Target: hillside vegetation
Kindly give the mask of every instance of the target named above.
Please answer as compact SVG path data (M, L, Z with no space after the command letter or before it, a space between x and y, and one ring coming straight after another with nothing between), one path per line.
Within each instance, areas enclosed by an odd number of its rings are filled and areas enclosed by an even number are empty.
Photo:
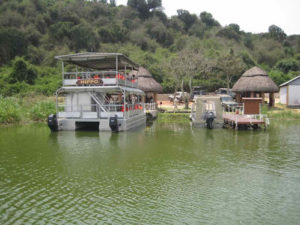
M257 65L265 69L277 84L281 83L299 74L300 66L300 36L287 36L282 29L275 25L270 25L268 33L255 34L240 30L239 24L231 24L223 26L208 12L202 12L200 8L198 15L191 14L186 10L178 9L178 14L170 18L166 16L161 8L161 0L128 0L127 6L116 6L115 1L59 0L12 0L0 2L0 95L4 96L36 94L52 95L61 83L60 66L53 57L57 55L88 51L95 52L119 52L125 54L135 61L149 70L157 81L162 84L164 92L172 92L176 89L184 89L189 91L191 85L200 85L210 91L226 86L231 87L243 72L252 66Z

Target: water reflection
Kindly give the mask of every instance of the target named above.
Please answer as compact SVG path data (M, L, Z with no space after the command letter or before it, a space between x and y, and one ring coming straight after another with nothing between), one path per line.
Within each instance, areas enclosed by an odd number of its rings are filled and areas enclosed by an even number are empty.
M140 130L119 133L103 132L63 132L51 133L46 126L32 126L0 129L0 204L0 224L23 224L39 222L44 223L105 223L120 224L124 223L137 224L202 224L252 224L295 224L299 221L300 189L300 154L299 143L300 123L275 123L266 131L237 131L229 129L220 129L212 130L191 128L190 124L155 123Z

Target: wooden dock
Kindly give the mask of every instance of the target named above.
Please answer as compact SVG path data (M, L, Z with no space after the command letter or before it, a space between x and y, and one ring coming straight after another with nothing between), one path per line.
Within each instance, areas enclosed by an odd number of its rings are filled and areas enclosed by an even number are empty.
M244 115L228 113L224 113L223 115L224 123L225 124L237 129L239 128L246 129L251 127L255 129L256 129L260 126L258 125L264 125L265 127L265 121L262 117L262 119L254 118L250 115Z

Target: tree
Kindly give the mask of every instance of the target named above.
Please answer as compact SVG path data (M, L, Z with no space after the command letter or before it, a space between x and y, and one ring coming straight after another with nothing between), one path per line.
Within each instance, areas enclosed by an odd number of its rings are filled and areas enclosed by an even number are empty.
M30 66L28 66L27 62L22 58L17 57L14 61L13 64L13 70L11 74L10 75L10 83L22 82L24 81L29 84L32 85L37 77L37 72Z
M1 65L8 62L16 56L20 56L25 54L27 51L27 44L28 42L26 38L24 33L12 28L8 29L0 29L0 65Z
M240 40L240 36L238 32L235 31L236 28L233 28L229 26L225 26L227 27L221 29L217 34L217 36L224 37L229 39L233 39L237 41L239 41Z
M211 13L209 13L205 11L201 13L200 16L201 21L207 25L208 27L219 26L220 26L219 22L214 19Z
M71 30L71 34L72 46L75 51L78 51L82 49L86 49L89 51L96 51L96 48L97 50L99 44L95 34L93 31L92 27L91 27L87 24L85 24L81 23L81 24L74 26Z
M277 62L275 66L275 68L283 72L284 73L288 73L290 71L298 71L296 70L300 69L300 65L299 61L295 60L297 59L290 58L288 59L283 59Z
M188 30L197 20L197 16L189 13L189 11L181 9L179 9L178 11L177 9L178 18L182 21L184 22L185 26L185 30L188 31Z
M175 92L180 88L182 92L183 90L183 82L186 77L189 81L189 85L190 93L192 90L192 81L194 77L198 74L206 72L210 67L209 64L203 54L202 51L194 50L185 50L187 49L180 51L176 57L172 59L168 67L172 73L172 74L175 79L176 83Z
M237 79L244 69L244 65L240 57L239 57L234 53L233 49L229 49L231 50L227 53L221 53L217 59L216 68L220 70L225 76L227 89L229 90L232 84L233 79Z
M144 19L149 17L151 11L162 6L162 1L160 0L128 0L127 5L135 9L139 12L141 18L145 18Z
M237 33L240 33L240 26L237 24L231 23L233 24L229 24L228 27L229 28L232 30L233 30Z
M275 25L271 25L269 28L269 34L271 38L278 41L282 43L286 38L287 36L283 30L279 27Z

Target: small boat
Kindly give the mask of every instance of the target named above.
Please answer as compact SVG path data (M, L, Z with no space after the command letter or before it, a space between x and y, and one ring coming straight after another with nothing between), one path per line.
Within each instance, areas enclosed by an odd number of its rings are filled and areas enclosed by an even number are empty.
M114 131L112 132L124 131L146 125L146 115L142 99L145 94L143 91L137 88L137 79L133 76L129 76L130 71L137 70L139 66L124 55L120 53L80 53L78 54L64 55L54 57L62 62L62 87L56 91L56 114L48 116L48 126L53 131L88 129L93 129L101 131ZM65 64L69 64L67 68L72 68L71 71L66 71Z
M222 107L220 102L220 98L217 96L201 96L196 98L195 102L192 106L192 108L190 118L194 127L205 127L209 129L217 128L221 128L223 126L222 113Z

